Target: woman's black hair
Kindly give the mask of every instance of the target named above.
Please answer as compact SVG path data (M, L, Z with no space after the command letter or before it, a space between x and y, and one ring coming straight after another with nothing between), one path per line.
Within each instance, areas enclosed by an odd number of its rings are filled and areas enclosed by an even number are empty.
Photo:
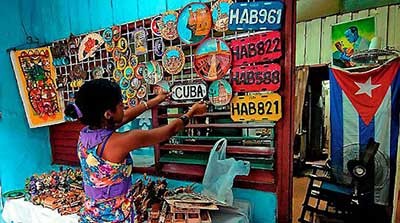
M75 97L75 103L81 112L83 116L79 119L83 124L95 127L101 127L102 121L104 116L104 112L108 110L115 111L116 106L122 101L121 89L120 89L119 85L106 79L96 79L84 83L76 94ZM73 104L68 104L65 109L64 114L69 117L76 119L78 118L78 113L76 109Z

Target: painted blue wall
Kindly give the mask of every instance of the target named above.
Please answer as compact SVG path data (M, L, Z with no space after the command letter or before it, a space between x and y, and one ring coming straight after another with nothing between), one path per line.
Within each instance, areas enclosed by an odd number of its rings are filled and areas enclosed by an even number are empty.
M3 114L0 124L0 177L3 187L3 191L22 188L25 178L33 174L48 171L52 168L48 128L30 129L27 123L9 57L5 49L25 43L25 35L21 24L25 25L25 30L31 35L39 38L40 42L44 43L68 37L71 33L76 35L98 30L116 24L126 23L131 21L156 15L166 11L180 8L193 0L67 0L18 0L9 2L0 9L0 27L2 27L2 35L0 35L0 64L1 70L0 95L0 110ZM235 198L251 201L253 222L258 223L271 223L276 221L276 214L277 200L275 194L252 190L234 189ZM170 186L176 186L188 184L188 182L170 180Z

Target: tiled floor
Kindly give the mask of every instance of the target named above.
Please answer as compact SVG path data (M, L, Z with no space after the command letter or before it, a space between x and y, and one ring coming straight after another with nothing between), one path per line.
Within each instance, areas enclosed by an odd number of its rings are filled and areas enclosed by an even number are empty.
M298 219L301 213L302 205L307 188L308 184L308 178L306 177L294 177L293 180L293 190L292 217L292 221L293 223L298 222Z

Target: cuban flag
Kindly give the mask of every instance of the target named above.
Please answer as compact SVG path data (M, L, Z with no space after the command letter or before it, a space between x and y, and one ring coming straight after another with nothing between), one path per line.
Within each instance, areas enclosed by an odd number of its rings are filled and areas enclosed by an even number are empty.
M376 204L387 205L392 194L395 176L397 151L399 134L400 82L400 59L395 59L389 63L366 72L349 72L342 70L332 68L329 70L330 86L330 110L331 132L331 156L332 164L335 176L348 176L347 166L347 161L358 158L363 146L359 145L366 145L371 137L380 143L379 149L375 157L375 186L374 195ZM348 183L348 177L343 177L341 180Z

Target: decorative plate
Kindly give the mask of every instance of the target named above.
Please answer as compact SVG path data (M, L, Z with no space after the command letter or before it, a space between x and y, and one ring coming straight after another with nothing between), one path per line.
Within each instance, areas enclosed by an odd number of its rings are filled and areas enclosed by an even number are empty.
M124 70L124 77L128 79L129 80L131 80L134 76L134 68L130 66L126 66L126 68Z
M162 60L162 65L165 70L170 74L176 74L180 72L184 67L185 63L185 56L181 48L175 46L171 46L166 49L163 55Z
M78 60L79 62L90 57L94 54L97 49L99 49L104 42L103 38L97 33L93 33L86 35L82 41L81 41L78 52Z
M208 96L211 103L215 106L222 106L227 105L230 101L232 97L232 89L230 85L226 80L222 79L221 80L217 80L211 83L211 84L208 91Z
M132 79L130 83L132 88L136 90L139 89L142 83L142 81L136 77L132 78Z
M111 42L105 42L105 50L108 52L113 52L115 48L115 44L112 40Z
M125 38L123 37L119 39L117 45L118 48L121 52L125 52L127 50L128 46L128 40Z
M156 36L161 36L160 29L160 24L161 16L157 16L153 18L151 22L151 27L152 33Z
M146 85L142 85L138 90L136 95L138 99L139 98L140 99L145 97L147 92L147 87Z
M231 65L231 52L226 42L221 39L209 38L197 47L194 58L194 67L197 74L202 78L207 81L214 81L222 78L228 71Z
M129 65L133 67L133 68L137 68L136 67L138 64L138 57L136 55L132 54L131 55L129 58Z
M179 37L183 43L190 44L197 44L203 40L207 37L212 27L212 22L211 13L208 7L203 3L190 3L183 8L180 13L178 19L177 26L177 30Z
M125 57L123 56L121 56L118 61L116 65L117 67L117 69L122 70L124 70L125 69L127 65L127 61Z
M144 28L139 28L133 32L133 36L135 52L136 55L142 55L146 53L147 53L147 36L146 32Z
M130 81L124 77L123 76L119 82L120 87L122 90L126 90L128 89L130 85Z
M129 102L129 106L132 107L136 107L134 106L138 105L139 101L137 98L130 98L128 104Z
M114 69L113 73L113 77L116 82L120 81L123 76L124 76L121 70L115 69Z
M113 41L117 42L121 37L121 28L118 26L113 26L112 29L112 37Z
M106 28L103 32L102 36L105 42L112 42L113 36L113 30L110 28Z
M135 71L135 76L139 79L143 79L145 73L147 73L147 70L146 63L140 63L136 66Z
M103 75L105 72L104 68L100 66L95 67L92 71L92 78L95 79L99 79L103 78Z
M233 5L233 0L218 0L213 6L211 10L214 30L218 31L219 32L224 32L228 30L229 16L229 8L232 3Z
M162 67L158 61L152 60L153 61L146 62L146 69L143 76L145 81L149 84L152 85L156 84L157 82L162 80L163 76L163 72Z
M178 13L174 11L169 11L162 15L162 16L159 23L160 27L160 32L162 37L167 40L173 40L177 38L178 37L177 26L178 17Z
M154 49L154 54L159 57L161 57L163 54L165 50L165 45L162 39L160 38L161 39L156 39L154 42L153 51Z

